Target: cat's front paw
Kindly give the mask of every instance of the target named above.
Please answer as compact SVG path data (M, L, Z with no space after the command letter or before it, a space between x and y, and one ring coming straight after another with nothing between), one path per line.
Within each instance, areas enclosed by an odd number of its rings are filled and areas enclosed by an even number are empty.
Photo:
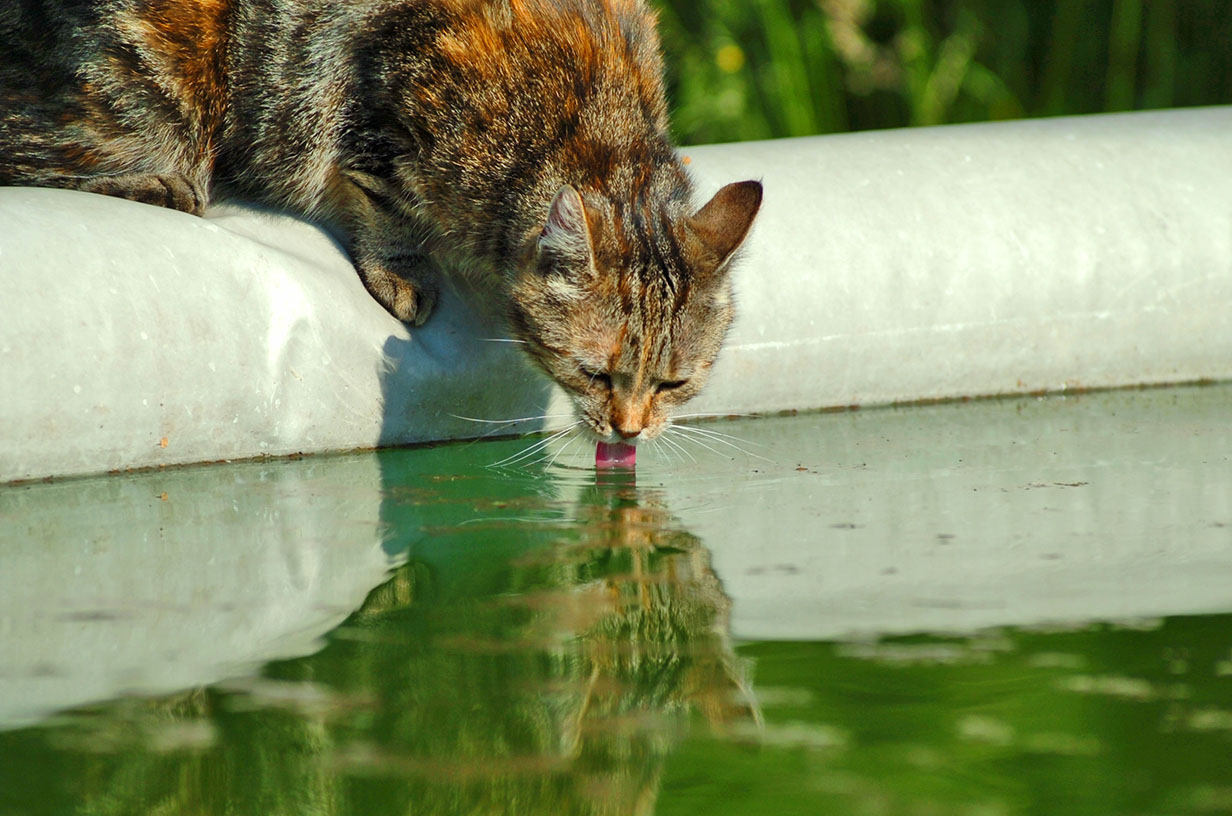
M430 315L436 303L438 292L423 282L413 282L399 279L395 284L395 296L392 304L384 304L395 317L404 322L417 327L423 325Z
M203 216L207 202L207 195L204 188L186 175L179 173L153 174L133 173L110 176L100 176L84 179L77 187L83 191L106 195L181 211L198 216Z
M438 293L435 283L426 276L410 276L398 274L382 267L361 269L361 275L371 295L399 320L414 326L421 326L427 320L435 305Z

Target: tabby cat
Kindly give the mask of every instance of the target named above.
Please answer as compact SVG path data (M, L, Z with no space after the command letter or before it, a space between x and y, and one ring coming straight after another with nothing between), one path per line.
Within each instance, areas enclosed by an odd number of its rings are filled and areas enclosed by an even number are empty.
M660 54L653 16L642 0L4 0L0 5L0 184L75 188L201 214L212 198L230 197L272 204L337 227L369 292L397 318L419 326L427 318L438 293L438 268L471 268L496 273L512 330L538 365L572 394L585 424L600 440L650 438L662 431L670 411L700 390L733 316L728 266L759 209L763 189L755 180L728 185L697 211L691 205L692 184L669 140Z

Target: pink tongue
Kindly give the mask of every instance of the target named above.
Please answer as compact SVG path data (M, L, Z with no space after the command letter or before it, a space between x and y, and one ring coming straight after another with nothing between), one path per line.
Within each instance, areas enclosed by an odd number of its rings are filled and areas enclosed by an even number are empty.
M596 468L635 468L636 450L634 446L619 442L613 443L599 442L596 449L595 464Z

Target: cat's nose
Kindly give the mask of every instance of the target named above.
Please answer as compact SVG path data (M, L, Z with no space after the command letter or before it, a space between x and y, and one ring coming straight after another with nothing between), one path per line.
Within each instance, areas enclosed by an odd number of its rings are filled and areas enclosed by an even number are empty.
M617 427L616 430L620 437L626 440L632 439L638 436L641 432L642 428L633 428Z

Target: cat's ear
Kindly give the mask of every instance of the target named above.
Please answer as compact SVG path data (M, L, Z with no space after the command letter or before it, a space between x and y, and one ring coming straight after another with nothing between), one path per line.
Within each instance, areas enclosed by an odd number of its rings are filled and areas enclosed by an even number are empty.
M739 248L749 231L762 202L763 188L759 181L744 181L729 184L720 189L710 201L688 220L688 224L712 258L716 269L724 267Z
M550 205L546 219L537 241L537 250L561 259L588 263L591 256L591 239L584 206L580 194L571 185L565 185L557 192Z

